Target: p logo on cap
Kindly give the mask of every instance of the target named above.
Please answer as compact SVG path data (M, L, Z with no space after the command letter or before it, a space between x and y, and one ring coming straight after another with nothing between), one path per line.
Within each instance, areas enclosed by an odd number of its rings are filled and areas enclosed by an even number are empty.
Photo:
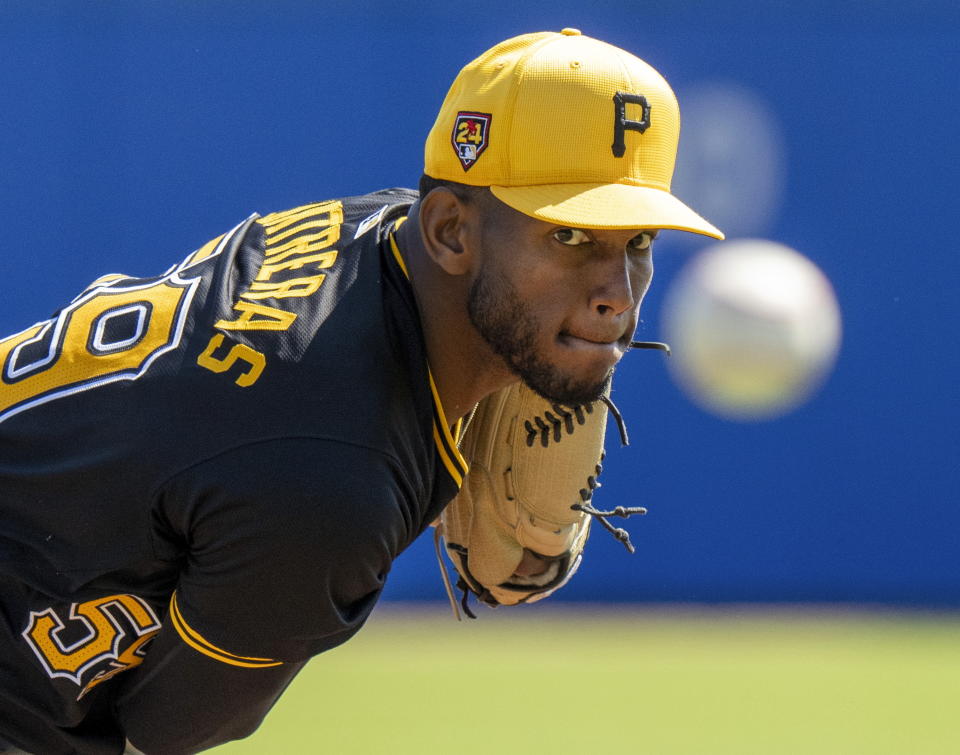
M680 127L679 109L672 89L658 72L631 53L565 28L561 33L543 32L524 35L501 42L464 67L453 82L425 144L425 174L435 178L489 188L498 199L516 210L548 222L587 228L672 228L723 238L722 233L670 193Z

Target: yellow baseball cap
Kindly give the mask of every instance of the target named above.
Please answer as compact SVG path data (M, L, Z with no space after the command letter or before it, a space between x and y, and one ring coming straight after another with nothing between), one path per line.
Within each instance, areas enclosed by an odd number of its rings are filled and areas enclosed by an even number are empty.
M464 67L452 84L425 144L425 172L429 177L489 188L506 205L537 219L577 227L603 229L661 228L688 231L722 239L722 233L669 192L681 125L676 97L663 77L644 61L614 46L582 35L578 29L564 29L560 33L542 32L523 35L501 42Z

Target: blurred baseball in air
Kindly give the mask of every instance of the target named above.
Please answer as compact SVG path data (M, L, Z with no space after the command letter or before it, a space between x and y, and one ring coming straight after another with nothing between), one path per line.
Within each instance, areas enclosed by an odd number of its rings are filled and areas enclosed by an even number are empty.
M785 245L762 239L743 239L711 245L689 261L671 284L664 301L661 323L673 355L668 362L675 381L694 403L721 417L742 420L770 419L785 414L807 400L822 383L835 362L841 336L841 314L830 281L810 259Z

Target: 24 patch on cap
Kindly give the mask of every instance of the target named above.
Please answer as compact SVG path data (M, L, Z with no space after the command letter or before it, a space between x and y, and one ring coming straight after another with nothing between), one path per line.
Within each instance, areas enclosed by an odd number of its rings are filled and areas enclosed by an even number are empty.
M457 115L451 137L452 144L456 152L464 171L469 170L488 145L490 125L492 118L491 114L464 111L460 111Z

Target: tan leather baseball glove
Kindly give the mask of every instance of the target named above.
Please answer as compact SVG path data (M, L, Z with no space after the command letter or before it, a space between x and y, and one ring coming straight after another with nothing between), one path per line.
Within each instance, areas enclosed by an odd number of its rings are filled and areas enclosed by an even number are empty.
M528 603L547 597L568 581L579 565L592 518L596 518L632 551L627 533L608 524L606 517L645 513L645 509L620 507L612 511L599 511L590 506L604 455L603 448L609 401L607 396L593 404L569 407L549 402L519 382L481 400L468 424L460 447L471 468L457 497L447 507L436 524L436 545L448 593L458 619L459 613L440 553L441 540L459 575L458 586L463 592L462 607L473 618L467 603L468 592L490 605ZM619 414L615 414L624 444L627 438Z

